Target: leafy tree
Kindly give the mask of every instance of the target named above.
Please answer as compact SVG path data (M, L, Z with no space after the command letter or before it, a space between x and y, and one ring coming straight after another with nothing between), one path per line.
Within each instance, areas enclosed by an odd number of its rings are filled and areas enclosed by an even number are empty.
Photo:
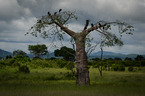
M4 59L2 58L4 57L0 57L0 60Z
M141 66L145 66L145 60L142 60L141 62Z
M60 50L58 49L54 51L55 56L57 57L62 56L65 60L70 61L74 61L75 57L75 51L73 49L69 48L68 49L65 45L63 48L62 46Z
M118 57L115 57L114 60L121 61L122 61L122 59Z
M27 55L24 51L20 50L16 50L14 51L13 52L13 56L18 56L19 55L26 56Z
M25 56L25 57L21 55L18 55L13 58L11 59L17 62L22 62L23 63L30 62L31 61L29 57L27 56Z
M129 66L128 69L129 72L132 72L134 70L133 66Z
M34 54L36 58L40 58L43 54L44 55L48 54L47 48L45 44L40 45L40 44L36 45L30 45L29 44L28 49L32 55L33 54Z
M59 40L63 40L63 34L67 34L75 41L76 47L76 67L77 73L76 79L77 77L76 84L79 85L89 85L90 83L90 81L88 67L87 55L85 50L86 40L87 37L90 33L95 31L99 33L104 38L102 41L102 45L105 44L110 45L108 46L119 45L123 45L123 43L120 39L123 33L130 34L133 29L133 27L123 22L118 21L118 20L114 22L101 21L93 23L89 27L90 20L86 20L85 26L84 27L80 33L74 31L68 28L69 21L72 21L73 19L77 20L77 15L76 17L75 12L67 11L62 11L62 9L61 8L58 12L50 13L49 11L47 15L45 15L38 19L37 23L33 26L31 27L30 32L32 35L37 37L39 33L41 37L46 38L52 38L52 34L53 35L55 39L56 36ZM113 25L118 25L119 31L120 37L114 33L110 32Z
M99 61L101 59L99 58L92 58L93 61Z
M143 59L145 58L141 55L136 55L138 56L134 59L137 61L145 60Z
M132 61L132 58L126 57L124 60Z
M113 58L109 58L106 60L113 60Z
M7 59L11 59L13 57L11 55L7 55L6 58Z

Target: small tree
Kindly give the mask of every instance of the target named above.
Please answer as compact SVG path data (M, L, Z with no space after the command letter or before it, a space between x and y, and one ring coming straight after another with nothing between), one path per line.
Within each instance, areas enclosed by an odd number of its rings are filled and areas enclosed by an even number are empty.
M48 54L47 48L45 44L40 45L40 44L36 45L30 45L29 44L28 49L32 55L33 54L34 54L36 58L40 58L43 54L44 55Z
M11 55L7 55L6 58L7 59L11 59L13 57Z
M69 48L68 49L65 45L63 48L62 46L60 50L58 49L54 51L55 56L57 57L62 56L65 60L70 61L74 61L75 57L75 51L73 49Z
M84 28L79 33L72 30L68 28L68 25L69 21L74 19L77 20L77 18L74 12L68 11L62 11L62 9L61 9L57 12L55 12L52 14L49 12L45 15L38 19L37 23L33 26L31 28L30 32L33 36L37 37L40 32L40 36L44 38L52 38L52 34L54 37L58 37L59 40L63 40L63 34L67 34L75 41L76 47L76 66L77 74L76 79L77 77L76 84L79 85L90 85L89 71L88 68L88 60L85 48L86 42L86 38L90 33L95 31L102 35L105 38L103 42L105 43L106 42L110 45L123 44L123 42L117 36L117 35L110 32L108 31L111 30L111 25L118 25L119 30L119 34L124 34L122 33L131 34L130 31L134 30L133 29L133 27L123 22L118 21L112 22L101 21L97 22L96 21L89 26L90 20L86 20L86 22Z
M16 50L14 51L13 52L13 56L23 55L21 56L25 57L27 55L24 51L20 50Z
M118 61L122 61L122 59L118 57L115 57L114 60Z
M134 59L137 61L145 60L143 59L145 58L141 55L136 55L138 56Z
M127 57L123 60L129 61L132 61L132 58Z

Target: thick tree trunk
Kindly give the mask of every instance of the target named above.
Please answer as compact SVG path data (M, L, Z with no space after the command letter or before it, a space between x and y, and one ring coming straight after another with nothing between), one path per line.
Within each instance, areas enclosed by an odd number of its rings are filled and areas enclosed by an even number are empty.
M79 85L90 85L90 81L88 67L87 55L85 51L85 37L83 37L80 33L75 40L76 44L76 61L77 69L76 67L77 72L77 76L75 77L77 77L76 84Z

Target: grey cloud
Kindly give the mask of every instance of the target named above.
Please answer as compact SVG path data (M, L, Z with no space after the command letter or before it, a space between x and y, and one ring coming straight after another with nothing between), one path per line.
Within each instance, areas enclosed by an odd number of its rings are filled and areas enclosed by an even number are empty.
M28 15L32 15L31 14L30 10L26 8L23 8L17 4L19 3L15 0L1 0L0 3L0 21L12 22L10 21L12 20L16 19L15 20Z
M85 19L89 19L92 18L94 20L101 20L99 19L111 20L118 19L126 21L139 22L145 22L145 4L145 0L140 0L140 2L136 0L128 0L130 1L122 0L90 0L63 0L63 3L60 2L58 5L58 7L60 7L64 8L78 11L80 14L79 15L85 16L84 15L88 18ZM82 14L80 13L84 13L85 14Z
M33 15L33 16L38 17L36 16L41 16L45 14L47 14L48 11L52 10L52 6L55 6L55 2L58 0L17 0L17 1L19 5L20 6L24 8L28 8L30 11L31 9L31 11Z

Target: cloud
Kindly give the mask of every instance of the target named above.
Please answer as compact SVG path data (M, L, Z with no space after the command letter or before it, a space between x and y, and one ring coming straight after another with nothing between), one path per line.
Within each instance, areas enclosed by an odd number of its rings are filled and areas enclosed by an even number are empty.
M1 27L0 25L1 30L0 35L1 38L0 39L11 41L12 39L12 41L16 41L16 40L18 41L21 40L19 41L26 40L29 38L25 39L27 37L25 36L26 32L30 29L30 25L31 27L36 20L35 18L31 18L27 19L25 18L21 18L16 20L15 19L10 21L9 23L4 21L0 23Z
M0 21L7 21L8 22L14 19L18 19L22 17L31 15L31 11L27 8L23 8L20 6L19 5L17 1L18 0L0 0Z

